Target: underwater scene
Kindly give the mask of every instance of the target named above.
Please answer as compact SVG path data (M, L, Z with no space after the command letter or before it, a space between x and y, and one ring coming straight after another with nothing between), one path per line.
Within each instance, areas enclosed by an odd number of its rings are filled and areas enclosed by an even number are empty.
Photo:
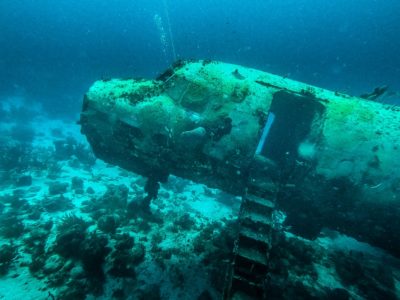
M400 1L234 0L118 0L41 0L0 0L0 299L67 300L137 299L142 300L175 299L183 300L320 299L400 299L400 34Z

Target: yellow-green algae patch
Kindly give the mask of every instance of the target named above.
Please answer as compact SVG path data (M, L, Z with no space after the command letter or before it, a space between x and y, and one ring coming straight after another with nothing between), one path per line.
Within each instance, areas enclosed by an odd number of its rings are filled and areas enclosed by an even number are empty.
M345 176L350 176L354 182L358 182L366 175L377 178L391 177L394 169L399 169L400 163L393 158L398 156L399 152L398 148L400 136L399 137L398 113L391 110L390 107L375 102L358 99L353 101L336 99L327 105L326 114L323 130L323 140L320 146L320 153L318 163L318 171L328 177Z
M97 81L92 85L87 94L87 98L95 104L97 103L97 107L102 109L106 108L111 110L115 109L116 103L124 109L129 107L140 101L144 98L153 96L161 93L161 86L160 82L152 80L121 79L112 79L108 80L101 80Z

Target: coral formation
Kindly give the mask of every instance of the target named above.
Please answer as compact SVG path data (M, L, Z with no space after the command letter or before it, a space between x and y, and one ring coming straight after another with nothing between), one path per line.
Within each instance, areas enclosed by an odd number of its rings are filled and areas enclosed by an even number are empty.
M75 191L76 194L83 194L84 192L84 181L83 179L76 176L71 179L71 189Z
M57 234L54 247L54 251L64 257L69 258L79 258L82 245L87 235L87 228L89 227L89 223L83 220L82 218L72 214L66 214L60 221L57 227Z
M60 195L64 194L67 190L68 186L68 184L64 182L55 181L49 183L49 195Z
M127 205L128 201L128 194L129 190L127 186L122 184L120 185L108 185L107 190L103 196L100 200L103 206L110 209L125 209Z
M11 243L9 244L4 244L0 246L0 276L5 275L10 267L17 254L17 247Z
M50 212L64 211L72 209L74 206L69 198L60 194L62 195L56 196L45 196L40 202L41 207L45 210L45 211Z

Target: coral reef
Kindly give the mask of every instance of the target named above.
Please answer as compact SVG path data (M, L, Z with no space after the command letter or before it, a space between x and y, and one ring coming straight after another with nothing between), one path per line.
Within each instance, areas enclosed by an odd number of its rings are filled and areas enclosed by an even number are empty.
M8 212L1 214L0 219L0 235L6 238L17 238L21 236L25 231L25 226L22 221L22 220L18 211L14 209L15 210L9 210Z
M49 183L49 195L61 195L67 192L68 184L64 182L55 181Z
M64 139L55 140L54 142L55 154L55 158L61 160L68 160L73 156L77 158L79 162L83 164L83 165L92 166L96 159L90 149L86 144L78 142L74 137L70 136Z
M107 233L114 234L118 228L121 224L121 219L119 215L117 214L112 214L108 215L102 215L98 220L98 221L97 225L99 229L105 233Z
M117 237L117 242L114 251L110 254L112 264L109 272L112 276L119 277L135 278L136 276L135 267L144 260L145 254L145 247L141 244L135 244L133 238L126 234L122 234L124 235Z
M107 190L103 196L100 200L102 205L102 207L113 210L116 209L125 209L127 205L128 201L128 194L129 190L127 186L122 184L120 185L108 185Z
M23 171L27 170L29 166L29 162L31 161L32 146L27 144L8 140L10 141L0 142L0 167L8 172L10 170Z
M10 267L10 266L17 255L17 247L11 243L9 244L4 244L0 246L0 276L5 275L8 271Z
M76 194L83 194L84 192L84 181L83 179L76 176L71 179L71 189L75 191Z
M107 237L98 234L93 232L85 239L81 245L80 250L80 255L79 257L81 261L89 283L90 289L94 294L98 294L102 292L104 281L105 283L105 274L103 269L103 265L106 260L106 256L110 253L111 249L108 245L108 241Z
M61 195L57 196L46 196L40 201L40 205L45 211L49 212L53 212L64 211L72 209L74 206L71 200L65 196Z
M54 251L64 257L69 258L79 258L82 245L87 235L87 228L89 227L89 223L83 220L82 218L72 214L67 214L62 218L57 227L57 234L55 243L54 247Z

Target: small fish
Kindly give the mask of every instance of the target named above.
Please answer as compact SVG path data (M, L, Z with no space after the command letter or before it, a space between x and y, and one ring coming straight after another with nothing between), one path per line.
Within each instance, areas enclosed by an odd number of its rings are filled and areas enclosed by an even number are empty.
M388 86L383 86L381 87L376 87L373 92L365 94L360 95L360 98L366 99L368 100L377 101L377 99L382 97L386 92L387 94Z

